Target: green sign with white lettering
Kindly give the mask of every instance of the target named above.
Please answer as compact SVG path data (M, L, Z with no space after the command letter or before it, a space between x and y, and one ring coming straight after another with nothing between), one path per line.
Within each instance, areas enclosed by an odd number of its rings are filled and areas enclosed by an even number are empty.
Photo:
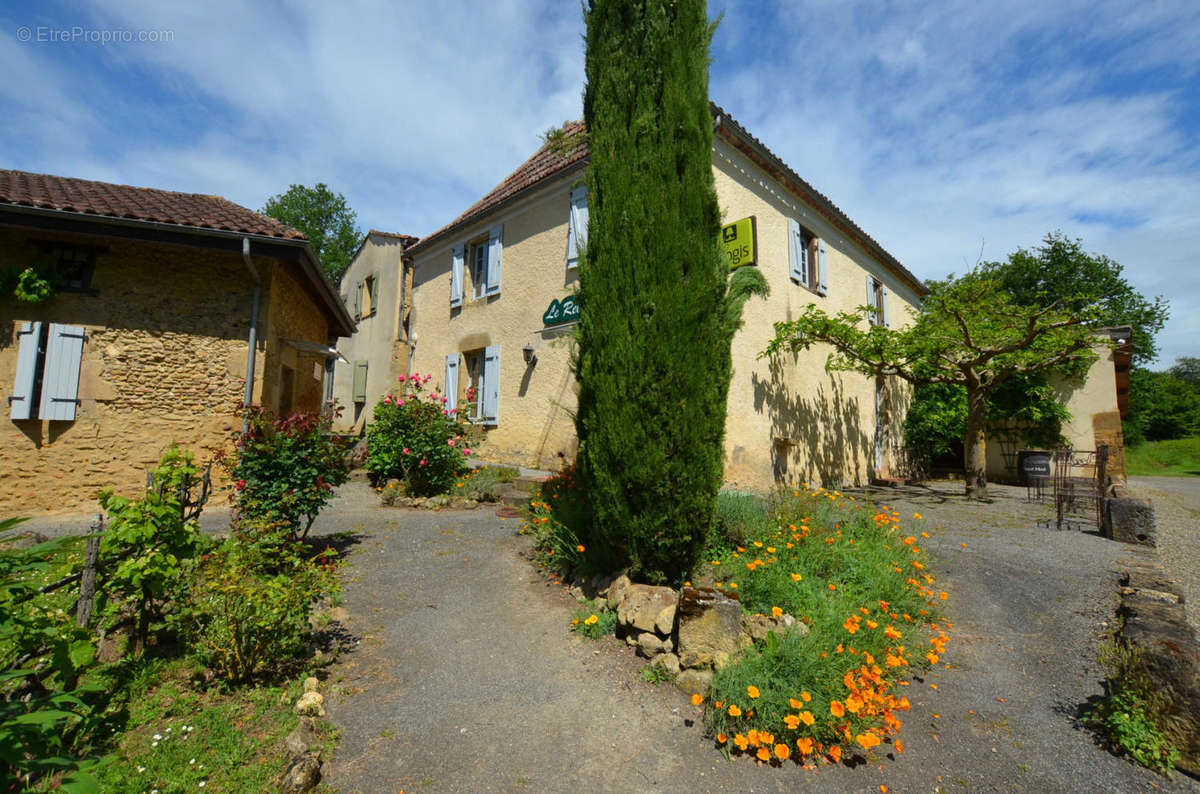
M722 250L726 256L731 270L748 265L755 265L757 261L756 216L750 216L723 227L721 231L721 242Z
M554 299L543 315L543 323L547 326L552 326L579 320L579 309L574 296L568 296L561 299Z

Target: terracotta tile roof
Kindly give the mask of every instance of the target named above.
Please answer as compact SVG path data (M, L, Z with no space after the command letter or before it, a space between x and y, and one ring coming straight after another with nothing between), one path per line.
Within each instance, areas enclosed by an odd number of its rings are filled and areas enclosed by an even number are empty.
M422 239L414 248L419 249L455 229L482 217L499 206L547 179L587 159L588 151L583 121L569 121L562 126L563 135L557 142L544 144L526 161L502 182L450 223Z
M248 209L219 196L176 192L10 170L0 169L0 206L5 204L57 210L97 216L136 220L305 241L305 234L270 217Z
M389 232L374 229L370 229L367 233L366 237L374 236L385 237L402 241L403 246L407 247L417 242L419 238L415 236L405 234Z

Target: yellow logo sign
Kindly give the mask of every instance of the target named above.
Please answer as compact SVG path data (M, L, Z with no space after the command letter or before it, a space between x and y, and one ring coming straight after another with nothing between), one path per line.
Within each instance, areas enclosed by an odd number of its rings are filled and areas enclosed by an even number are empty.
M723 227L721 233L721 243L722 249L726 256L731 270L744 266L757 264L756 216L750 216Z

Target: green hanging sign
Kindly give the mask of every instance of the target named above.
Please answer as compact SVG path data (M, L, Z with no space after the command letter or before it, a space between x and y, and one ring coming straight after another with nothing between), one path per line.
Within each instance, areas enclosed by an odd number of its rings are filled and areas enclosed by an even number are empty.
M757 264L756 216L750 216L723 227L721 233L721 245L731 271L743 266Z
M542 316L544 326L552 326L579 320L579 309L574 296L568 296L561 299L554 299Z

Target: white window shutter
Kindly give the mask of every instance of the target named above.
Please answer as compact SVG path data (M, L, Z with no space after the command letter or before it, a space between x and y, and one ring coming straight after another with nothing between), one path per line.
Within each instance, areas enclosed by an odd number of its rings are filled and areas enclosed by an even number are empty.
M807 286L807 274L804 267L805 254L802 243L800 225L793 219L789 218L788 223L790 274L792 280Z
M481 417L485 424L498 424L498 398L500 375L500 345L488 346L485 350L481 391Z
M445 380L444 395L446 398L445 409L449 411L454 411L457 407L458 385L458 373L459 355L455 353L446 356Z
M889 308L889 293L886 285L881 287L882 321L883 326L890 327Z
M18 351L16 376L10 401L10 415L12 420L23 420L37 418L37 412L33 404L33 398L39 355L38 349L43 322L24 322L17 333L19 346Z
M875 279L869 273L866 277L866 288L867 298L866 302L871 308L868 314L869 321L873 324L877 322L877 312L875 309L875 289L874 291Z
M62 421L74 421L76 414L80 368L85 335L83 327L52 323L49 328L45 363L43 373L40 415L42 419Z
M824 239L818 239L818 289L822 295L827 294L828 289L827 280L826 247Z
M582 185L572 189L568 236L568 255L567 268L577 267L580 247L586 247L587 239L588 215L587 198L588 194L586 185Z
M501 273L503 238L503 226L502 224L491 229L489 234L486 295L490 296L499 294L501 290Z
M464 258L464 245L458 245L453 248L452 256L450 302L451 309L462 305L463 272Z

